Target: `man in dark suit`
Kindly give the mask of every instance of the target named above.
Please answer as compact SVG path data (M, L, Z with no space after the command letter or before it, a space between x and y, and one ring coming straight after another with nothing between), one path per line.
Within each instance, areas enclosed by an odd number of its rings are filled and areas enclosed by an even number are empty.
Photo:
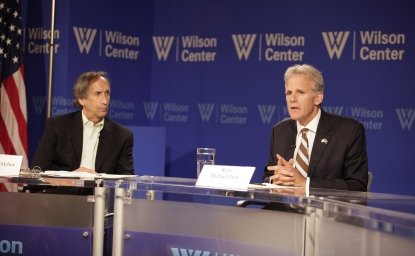
M265 169L264 180L280 185L346 190L367 191L368 173L368 163L366 150L365 133L363 125L356 120L327 113L321 109L324 93L324 84L321 72L309 65L295 65L287 69L284 76L287 107L290 118L277 123L272 130L270 152L268 165Z
M131 131L106 117L110 106L110 82L105 72L87 72L80 75L73 88L75 97L74 105L81 110L76 112L49 118L35 154L32 166L37 166L44 170L59 170L88 172L92 173L96 172L114 174L133 174L134 170L133 165L132 146L133 148L133 135Z

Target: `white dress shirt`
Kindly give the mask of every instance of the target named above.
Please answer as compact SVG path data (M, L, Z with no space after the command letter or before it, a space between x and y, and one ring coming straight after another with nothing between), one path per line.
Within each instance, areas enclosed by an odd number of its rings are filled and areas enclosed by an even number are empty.
M294 167L296 164L296 156L300 146L302 138L301 137L301 131L303 128L307 128L308 130L306 134L308 142L308 152L309 160L310 162L312 150L315 138L318 125L321 115L321 111L320 108L316 116L305 126L302 126L297 120L297 127L296 146L293 157L294 161ZM307 178L307 174L300 170L300 172L305 178L306 176L306 191L310 190L309 189L309 183L310 181L308 176Z

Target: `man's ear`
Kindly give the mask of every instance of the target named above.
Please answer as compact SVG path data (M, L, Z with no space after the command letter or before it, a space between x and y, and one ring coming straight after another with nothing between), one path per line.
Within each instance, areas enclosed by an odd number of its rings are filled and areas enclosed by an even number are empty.
M85 104L85 100L83 99L77 99L79 104L83 107Z
M314 100L315 105L321 105L322 101L323 103L324 94L321 92L317 92L319 93L316 93Z

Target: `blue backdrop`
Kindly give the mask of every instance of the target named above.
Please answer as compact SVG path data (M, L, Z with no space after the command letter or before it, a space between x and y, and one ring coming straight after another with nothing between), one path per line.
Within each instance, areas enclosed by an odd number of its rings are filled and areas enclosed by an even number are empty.
M287 116L284 94L283 73L287 67L297 63L311 63L323 72L326 85L324 108L328 111L357 119L365 125L370 169L374 174L372 191L415 195L413 183L415 179L414 149L415 87L412 70L415 65L415 31L411 25L415 23L415 4L409 0L381 1L335 1L191 0L117 1L112 0L56 1L55 58L53 73L53 116L72 111L72 86L79 73L89 70L104 70L109 73L112 83L112 92L110 117L124 125L166 127L166 176L196 177L195 151L197 147L213 147L217 149L217 163L221 164L257 166L253 181L259 181L268 157L269 137L272 125ZM25 30L25 55L30 151L32 157L44 126L45 119L51 8L50 1L26 0L23 4L23 18Z

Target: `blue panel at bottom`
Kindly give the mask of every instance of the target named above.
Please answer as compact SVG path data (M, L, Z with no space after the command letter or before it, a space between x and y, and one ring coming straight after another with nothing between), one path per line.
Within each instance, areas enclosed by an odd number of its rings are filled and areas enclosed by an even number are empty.
M125 240L124 249L124 255L160 255L183 256L232 256L237 256L259 255L263 256L272 255L294 255L294 253L283 250L276 250L273 248L263 246L256 244L244 243L239 241L223 240L211 238L186 236L181 235L161 234L142 232L133 232L127 231L126 233L130 234L130 239Z
M92 255L92 228L68 228L48 227L30 226L8 225L0 225L0 255L57 255L61 256L68 255ZM88 234L86 237L83 236L84 232Z

